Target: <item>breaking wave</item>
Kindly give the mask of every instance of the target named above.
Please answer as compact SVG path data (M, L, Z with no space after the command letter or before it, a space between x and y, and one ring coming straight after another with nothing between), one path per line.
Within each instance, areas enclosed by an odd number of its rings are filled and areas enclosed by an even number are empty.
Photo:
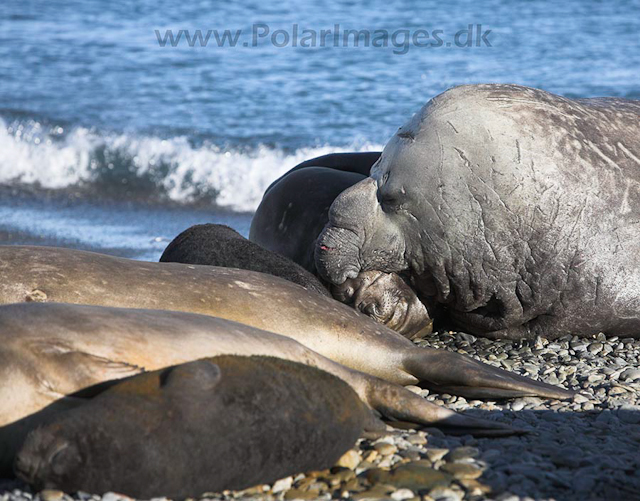
M164 200L186 204L210 203L218 207L240 212L253 212L270 183L301 161L331 152L348 151L369 151L381 149L381 145L355 144L349 147L322 146L306 147L290 151L262 145L250 148L224 148L205 141L197 145L185 136L165 138L117 133L104 133L90 128L49 125L33 120L18 120L11 122L0 119L0 185L23 185L50 190L73 190L82 195L129 199Z

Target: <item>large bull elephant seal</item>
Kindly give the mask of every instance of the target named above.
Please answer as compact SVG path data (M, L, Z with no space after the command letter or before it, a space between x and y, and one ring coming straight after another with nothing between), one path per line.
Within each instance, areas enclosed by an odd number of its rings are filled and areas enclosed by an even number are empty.
M262 247L289 258L312 273L316 273L314 255L316 240L328 222L328 211L335 198L342 192L365 178L369 173L371 167L379 158L380 152L331 154L308 160L296 166L271 185L267 190L252 220L250 239ZM408 337L417 337L431 332L432 320L426 308L403 278L397 275L371 271L366 274L332 289L333 296L337 299Z
M352 389L340 379L323 371L297 363L269 357L222 356L197 361L137 376L113 386L80 408L56 416L51 423L30 433L16 459L16 475L37 489L56 489L71 493L79 491L101 494L112 491L143 499L165 496L171 499L195 498L206 492L243 489L254 485L268 483L296 473L329 468L356 442L370 413Z
M217 224L203 224L190 227L175 238L167 247L160 258L160 262L173 262L189 264L218 266L235 268L260 272L274 275L298 284L308 290L314 291L324 295L329 295L328 291L314 275L291 260L283 256L270 251L246 239L230 227Z
M465 330L490 337L553 337L569 334L585 336L602 331L609 335L640 336L640 101L611 98L568 99L539 90L513 85L477 85L454 88L431 100L388 142L379 161L372 167L372 176L343 192L332 204L329 224L317 243L316 260L320 274L337 285L367 269L391 272L410 271L422 295L445 306L451 319Z
M27 302L57 302L119 307L186 311L224 318L292 338L320 354L336 362L398 384L409 385L421 381L434 388L469 397L484 396L493 398L529 395L563 398L571 396L571 392L483 364L467 356L440 350L420 348L406 338L333 299L306 290L297 284L265 274L238 269L168 263L141 262L78 250L22 246L0 246L0 304Z
M6 473L27 433L59 413L83 405L87 399L100 391L103 383L203 358L223 355L268 356L305 364L337 376L348 384L367 406L386 419L438 426L484 435L508 434L514 431L501 423L471 418L437 406L397 384L391 383L333 362L290 338L220 318L174 311L147 310L53 303L20 303L0 306L0 403L0 475Z

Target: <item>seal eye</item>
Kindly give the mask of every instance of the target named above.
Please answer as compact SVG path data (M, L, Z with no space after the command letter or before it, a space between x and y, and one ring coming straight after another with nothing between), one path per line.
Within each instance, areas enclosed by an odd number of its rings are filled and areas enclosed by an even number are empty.
M74 470L80 463L80 458L77 449L68 442L65 441L60 443L53 449L49 455L48 462L50 466L52 473L60 477Z
M392 194L381 194L379 197L379 202L384 212L396 212L402 208L402 201L399 195L391 193Z

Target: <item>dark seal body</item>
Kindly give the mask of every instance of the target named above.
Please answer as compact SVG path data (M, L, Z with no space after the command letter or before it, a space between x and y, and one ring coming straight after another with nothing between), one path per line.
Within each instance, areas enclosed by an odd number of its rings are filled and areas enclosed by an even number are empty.
M202 224L190 227L175 238L167 247L160 258L160 262L174 262L186 264L216 266L241 269L274 275L300 285L306 289L314 291L324 295L329 295L328 291L316 277L291 260L246 239L230 227L217 224Z
M49 424L32 432L17 457L15 467L17 475L37 489L50 488L71 492L82 491L100 494L113 491L144 499L161 496L179 499L230 489L236 490L273 481L295 473L331 467L343 453L351 447L360 435L369 412L353 390L342 380L318 369L277 358L222 356L135 376L110 388L80 408L59 415Z
M266 191L252 221L249 239L265 248L291 259L309 271L315 274L314 248L316 239L328 221L328 211L333 201L340 193L368 176L371 166L379 159L380 151L369 153L350 153L330 154L305 161L293 168L273 183Z

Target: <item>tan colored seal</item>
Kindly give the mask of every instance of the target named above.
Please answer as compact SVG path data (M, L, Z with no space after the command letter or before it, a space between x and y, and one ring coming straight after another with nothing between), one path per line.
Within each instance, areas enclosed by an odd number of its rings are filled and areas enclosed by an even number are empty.
M292 339L219 318L182 312L99 307L83 305L22 303L0 306L0 403L0 471L8 466L26 433L57 412L83 404L86 399L105 388L90 388L101 383L207 357L222 355L253 355L270 356L301 363L329 372L348 383L367 406L388 419L406 421L424 425L438 425L461 428L485 435L501 435L513 433L512 429L500 423L467 417L433 404L399 385L350 369L329 360Z
M237 269L167 263L141 262L89 252L58 248L19 246L0 246L0 304L23 302L32 297L33 291L41 291L46 301L106 306L187 311L225 318L292 338L327 358L351 368L403 385L423 383L434 389L474 398L483 397L495 398L532 395L553 398L569 398L572 392L483 364L469 357L450 352L417 347L408 339L333 299L310 292L297 285L274 276Z

